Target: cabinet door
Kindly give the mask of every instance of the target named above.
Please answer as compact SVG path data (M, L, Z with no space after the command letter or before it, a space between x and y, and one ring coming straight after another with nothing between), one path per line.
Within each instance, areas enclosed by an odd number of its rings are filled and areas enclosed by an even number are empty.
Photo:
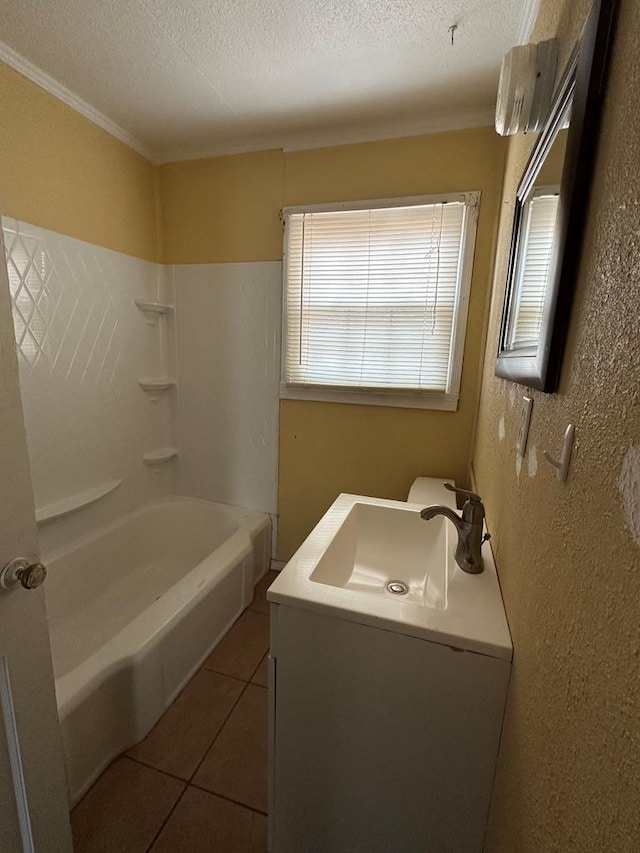
M282 605L273 608L272 654L275 659L272 784L272 853L328 853L410 851L436 853L476 853L482 846L510 668L508 662Z

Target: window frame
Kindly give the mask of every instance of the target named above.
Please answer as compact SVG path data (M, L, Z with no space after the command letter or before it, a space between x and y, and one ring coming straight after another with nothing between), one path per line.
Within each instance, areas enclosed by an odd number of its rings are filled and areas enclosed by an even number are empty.
M281 361L279 395L281 399L290 399L411 408L421 408L448 411L457 411L459 399L477 233L477 226L481 194L479 190L470 192L414 196L386 199L374 199L323 204L289 206L282 209L281 216L284 227L283 263ZM449 358L447 387L445 391L398 388L364 388L311 384L287 383L283 377L288 327L287 304L287 269L289 230L289 217L294 214L383 209L450 203L462 202L465 206L461 244L461 268L454 306L452 341Z

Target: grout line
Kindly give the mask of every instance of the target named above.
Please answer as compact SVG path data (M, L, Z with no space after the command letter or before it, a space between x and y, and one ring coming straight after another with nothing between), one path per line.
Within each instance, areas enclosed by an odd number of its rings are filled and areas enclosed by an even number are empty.
M251 674L250 679L244 679L237 675L230 675L230 674L214 668L208 668L203 665L200 669L210 672L235 680L244 684L256 684L252 680L256 674L262 663L268 655L271 647L268 645L266 650L262 656L260 657L258 662ZM265 686L259 684L256 686Z
M145 852L150 853L158 838L190 785L197 789L262 815L267 813L248 805L221 794L210 791L196 784L191 781L197 773L212 747L225 726L249 685L263 689L268 689L260 684L251 681L260 667L264 659L269 653L269 646L266 651L260 658L248 681L236 676L213 669L207 667L203 664L185 685L159 719L156 726L164 716L183 694L199 672L206 671L234 680L243 685L238 696L228 712L190 777L185 779L170 772L157 767L129 754L128 749L118 755L99 776L76 804L74 809L82 802L99 780L116 761L126 759L181 783L184 787L180 795L173 806L169 811ZM240 615L234 624L235 625L244 613L251 609L251 603ZM258 611L251 611L266 616ZM69 809L70 816L73 809Z
M196 768L190 776L186 778L179 776L174 773L158 767L133 755L126 751L119 756L130 760L185 784L190 784L193 777L199 768L201 764L228 720L244 692L247 686L261 687L267 689L262 685L254 683L232 676L212 670L205 671L221 675L232 679L243 685L242 689L227 715L224 718L213 739L205 749L203 755ZM259 663L255 671L260 667ZM260 659L260 664L264 657Z
M235 702L226 716L216 734L204 753L202 758L191 775L189 782L166 771L156 768L126 754L123 757L128 759L180 782L185 786L178 799L165 818L145 853L150 853L153 847L177 806L190 786L202 791L263 815L267 813L253 807L216 793L191 782L214 744L249 685L249 682L242 682L244 685ZM252 685L256 687L263 687L260 685Z
M257 808L218 792L203 787L194 783L189 783L188 787L192 787L203 792L252 811L261 815L268 816L268 812Z
M215 674L219 675L226 678L229 678L245 685L251 683L249 679L242 678L237 675L230 675L229 673L219 670L220 669L207 668L203 666L201 670ZM252 671L252 678L264 657L264 654L260 659L256 670Z
M189 784L191 782L203 763L212 747L225 726L230 717L240 700L246 690L248 683L244 681L244 685L236 700L226 716L211 742L204 752L202 757L189 779Z
M176 808L182 799L188 788L188 786L185 782L185 786L183 790L173 806L169 811L151 842L149 846L146 849L145 853L151 853L152 849Z
M238 682L245 685L249 683L249 681L236 675L231 675L218 669L208 668L203 665L198 672L203 671L222 676Z
M259 684L256 684L253 680L259 668L261 667L262 663L269 654L270 648L268 647L266 652L260 659L255 669L254 670L248 683L257 686L264 686Z
M188 780L169 771L160 768L138 758L125 753L120 757L128 759L144 767L155 771L161 774L165 775L186 785L188 784Z

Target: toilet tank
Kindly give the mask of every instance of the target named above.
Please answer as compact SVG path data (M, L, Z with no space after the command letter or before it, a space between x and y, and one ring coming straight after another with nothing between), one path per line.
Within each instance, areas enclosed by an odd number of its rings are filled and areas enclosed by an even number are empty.
M420 504L424 506L433 505L444 505L456 509L455 494L444 488L445 479L455 485L455 480L448 478L418 477L413 483L408 493L407 502L412 503Z

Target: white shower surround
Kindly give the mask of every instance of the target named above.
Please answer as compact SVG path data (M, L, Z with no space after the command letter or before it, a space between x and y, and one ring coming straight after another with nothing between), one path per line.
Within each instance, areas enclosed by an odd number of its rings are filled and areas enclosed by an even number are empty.
M262 510L275 515L277 508L277 466L282 270L281 261L182 265L172 267L176 305L178 368L177 440L181 455L177 473L177 492L203 498Z
M133 298L155 299L163 289L164 270L158 265L11 219L2 218L19 359L20 380L35 498L37 508L68 499L117 480L123 481L116 490L85 509L40 526L41 547L45 553L173 489L173 473L170 467L156 474L142 464L142 453L171 443L171 398L152 403L138 384L139 377L159 372L164 348L158 330L147 326Z
M90 506L40 526L41 547L46 554L158 497L174 492L275 514L277 509L277 441L282 263L276 262L162 266L8 218L3 221L36 507L67 500L121 479L122 485ZM177 375L178 385L154 401L139 385L140 378ZM150 327L134 300L173 302L176 308ZM166 446L179 448L180 456L162 466L145 466L143 455Z

